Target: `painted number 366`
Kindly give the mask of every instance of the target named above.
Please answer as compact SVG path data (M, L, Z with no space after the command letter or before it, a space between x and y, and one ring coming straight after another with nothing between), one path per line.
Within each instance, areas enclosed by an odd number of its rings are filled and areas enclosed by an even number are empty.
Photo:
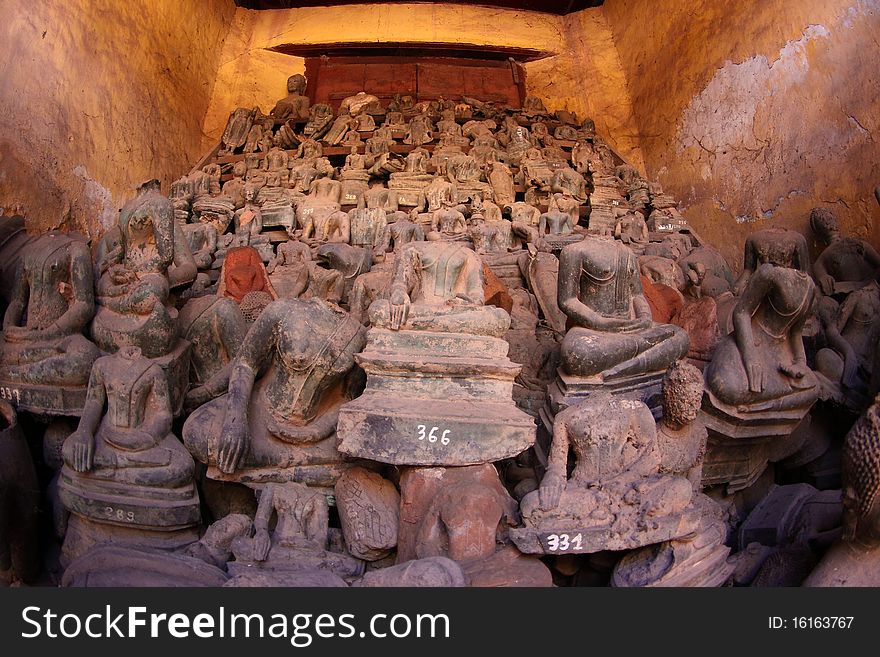
M450 430L445 428L439 436L436 433L440 431L440 427L431 427L429 431L426 425L420 425L417 426L418 432L418 440L426 440L431 443L435 443L439 440L440 444L445 446L450 443L450 439L448 436Z

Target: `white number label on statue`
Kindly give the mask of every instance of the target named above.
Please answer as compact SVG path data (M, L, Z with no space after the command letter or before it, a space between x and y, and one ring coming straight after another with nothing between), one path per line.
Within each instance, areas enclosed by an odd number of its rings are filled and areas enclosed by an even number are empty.
M443 429L442 432L440 427L434 426L429 429L426 425L420 425L417 426L418 434L418 440L426 440L431 443L435 443L439 441L441 445L445 446L450 443L450 439L448 436L451 430L447 429Z
M0 387L0 398L7 400L14 401L19 404L21 397L19 389L12 389L8 387Z
M550 552L561 552L578 551L582 549L583 545L583 540L581 532L573 536L565 533L559 534L551 534L546 537L547 550Z
M122 509L115 509L108 505L104 510L106 517L110 520L114 520L120 522L135 522L134 511L126 511Z

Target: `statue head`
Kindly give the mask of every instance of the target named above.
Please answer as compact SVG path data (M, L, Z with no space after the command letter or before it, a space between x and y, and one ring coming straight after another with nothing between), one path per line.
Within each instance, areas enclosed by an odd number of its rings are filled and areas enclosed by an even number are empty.
M249 183L245 185L243 193L244 198L247 203L253 203L256 199L258 191L257 186Z
M301 74L294 74L287 79L287 87L288 93L298 95L304 95L306 87L306 78Z
M672 364L667 370L663 378L661 390L663 414L663 422L672 428L679 429L691 424L698 416L704 389L704 377L698 368L682 360Z
M810 225L816 236L823 244L830 244L839 235L839 223L834 213L826 208L812 208L810 215Z
M242 160L233 164L232 173L235 178L242 178L246 175L247 171L247 166L246 162Z
M873 545L880 543L880 395L853 426L845 438L842 457L843 502L843 537L847 540L856 540Z

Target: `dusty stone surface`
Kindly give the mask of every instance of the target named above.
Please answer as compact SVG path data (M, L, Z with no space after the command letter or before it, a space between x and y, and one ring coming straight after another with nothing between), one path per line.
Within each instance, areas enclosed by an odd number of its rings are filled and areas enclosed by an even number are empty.
M366 573L362 578L354 582L352 586L359 587L462 587L467 585L467 581L460 565L456 562L446 557L428 557L409 561Z
M452 468L407 468L402 472L400 482L401 498L400 529L397 562L403 563L413 559L437 556L444 556L460 562L479 560L494 555L497 540L505 538L507 528L517 521L518 514L516 504L502 486L494 466L487 464Z
M355 557L369 561L375 561L385 557L396 547L399 528L400 496L393 484L377 473L361 468L353 468L341 476L335 485L335 495L340 521L348 550Z

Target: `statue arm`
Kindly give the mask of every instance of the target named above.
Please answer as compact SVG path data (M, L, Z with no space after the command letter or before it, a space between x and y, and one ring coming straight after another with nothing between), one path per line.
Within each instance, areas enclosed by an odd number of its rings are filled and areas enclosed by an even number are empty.
M763 366L754 351L754 338L752 326L752 317L766 296L772 290L773 282L771 274L772 264L761 268L749 279L748 283L733 312L734 338L738 348L749 383L749 389L753 392L761 392L763 388Z
M564 413L557 415L554 425L552 441L548 458L548 466L539 488L539 506L546 511L558 507L562 493L565 488L567 479L567 466L569 447L569 432L567 424L568 415Z
M225 417L219 443L217 466L223 472L228 474L235 471L247 450L249 442L249 429L248 410L251 395L256 378L260 370L271 358L271 353L275 346L276 329L281 319L271 304L261 314L248 332L239 352L231 367Z
M77 429L66 439L62 447L62 454L65 463L77 472L86 472L92 469L94 462L95 440L95 434L99 426L107 399L105 386L103 378L103 369L97 361L93 366L89 378L86 399Z
M67 335L81 332L94 315L95 305L93 278L90 256L87 248L84 244L78 247L71 247L70 252L71 263L70 272L70 281L73 299L65 313L54 322L55 328L53 335Z
M539 218L538 231L540 235L545 235L547 232L547 225L546 214L541 214Z
M10 301L4 316L3 325L4 332L8 330L12 327L19 327L29 298L29 285L24 268L23 261L19 261L16 272L14 284Z
M141 430L152 438L155 444L161 442L171 431L172 418L171 401L167 380L165 375L158 366L154 366L156 370L154 374L146 409L147 413L141 426Z
M820 288L823 294L828 295L833 294L834 288L834 279L828 272L825 262L825 251L817 257L812 267L813 276Z

